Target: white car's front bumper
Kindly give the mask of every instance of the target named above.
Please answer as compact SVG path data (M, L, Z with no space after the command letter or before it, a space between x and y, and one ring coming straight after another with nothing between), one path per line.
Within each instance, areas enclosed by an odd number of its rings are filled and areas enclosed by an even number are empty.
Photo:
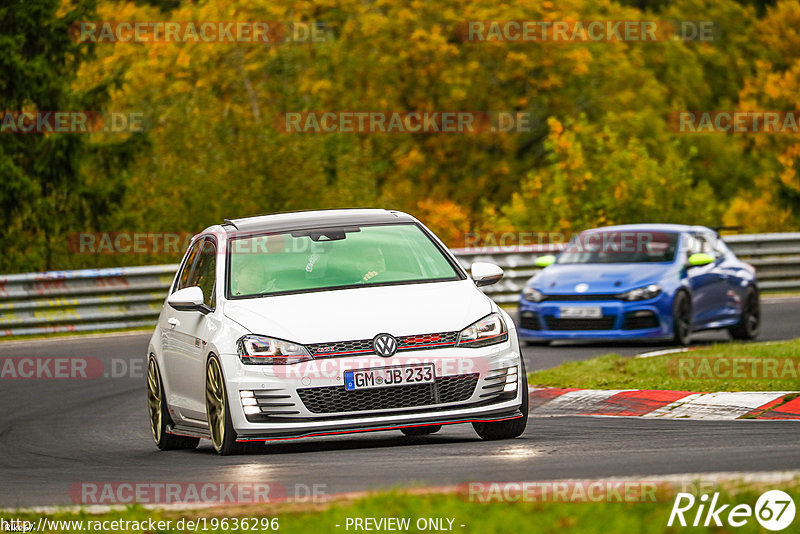
M296 364L292 366L244 365L236 354L221 355L226 381L233 425L240 441L255 440L288 439L342 433L393 429L421 425L495 421L521 417L522 396L525 383L516 334L512 329L507 342L483 348L449 348L399 353L390 358L381 358L374 355L333 358L316 361L311 365ZM373 390L345 391L343 375L347 370L412 364L417 363L435 363L436 384L386 387ZM253 392L260 409L258 414L245 414L241 391ZM506 383L505 376L513 368L517 369L516 391L497 385Z

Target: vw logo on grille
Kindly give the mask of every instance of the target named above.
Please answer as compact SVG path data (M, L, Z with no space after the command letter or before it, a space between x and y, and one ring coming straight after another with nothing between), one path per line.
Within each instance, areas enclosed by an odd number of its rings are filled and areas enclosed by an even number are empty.
M374 351L380 356L385 357L391 357L397 352L397 342L395 338L388 334L379 334L374 338L372 343Z

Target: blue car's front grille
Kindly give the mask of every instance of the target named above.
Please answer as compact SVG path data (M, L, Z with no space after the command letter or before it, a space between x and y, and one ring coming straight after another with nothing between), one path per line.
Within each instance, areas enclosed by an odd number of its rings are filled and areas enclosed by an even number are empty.
M626 313L623 326L623 329L628 330L640 329L659 328L659 321L657 316L653 312L646 310L639 311Z
M520 314L520 328L530 330L540 330L538 315L536 312L528 311L521 311Z
M542 300L563 301L598 301L619 300L618 294L551 294L549 295L544 295Z
M577 330L612 330L617 316L611 316L604 316L600 318L557 318L554 316L545 316L545 321L548 329L560 331Z

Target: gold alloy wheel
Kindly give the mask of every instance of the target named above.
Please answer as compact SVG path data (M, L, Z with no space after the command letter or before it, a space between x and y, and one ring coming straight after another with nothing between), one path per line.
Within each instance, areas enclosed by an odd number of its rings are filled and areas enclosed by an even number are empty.
M160 443L162 435L162 405L160 377L157 365L154 359L151 357L148 367L148 405L150 417L152 435L156 443Z
M208 421L212 443L217 451L221 450L223 446L225 437L226 413L226 405L225 390L222 377L222 373L218 361L213 357L208 360L206 376L206 405L208 417Z

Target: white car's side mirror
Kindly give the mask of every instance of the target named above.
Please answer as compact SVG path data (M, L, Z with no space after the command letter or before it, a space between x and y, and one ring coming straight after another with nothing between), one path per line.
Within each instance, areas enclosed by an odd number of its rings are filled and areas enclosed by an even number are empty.
M474 262L471 267L471 276L476 285L480 287L491 285L499 281L504 275L503 269L493 263L483 262Z
M184 288L174 292L168 297L167 302L173 309L180 311L201 311L205 309L204 298L202 289L197 286L193 286Z

